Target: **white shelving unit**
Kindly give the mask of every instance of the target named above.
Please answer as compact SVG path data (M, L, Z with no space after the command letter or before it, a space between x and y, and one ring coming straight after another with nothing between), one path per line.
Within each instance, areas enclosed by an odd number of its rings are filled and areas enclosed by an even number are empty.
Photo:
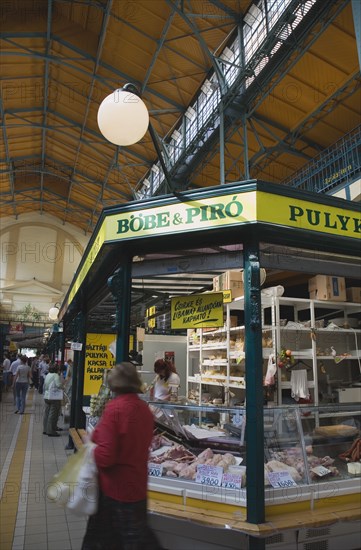
M200 329L188 331L187 340L187 380L188 396L195 394L197 402L202 404L206 386L218 387L222 396L215 396L215 391L212 392L216 399L222 399L225 405L230 405L230 394L236 393L232 390L242 390L236 392L237 399L244 402L245 378L245 357L244 348L245 326L231 326L232 312L244 310L244 300L242 296L225 305L225 322L222 328L214 330ZM264 358L268 360L269 353L274 353L273 342L274 327L264 325L263 330L265 335Z
M334 318L344 318L346 327L348 318L361 312L361 305L348 302L336 302L294 298L273 297L270 305L275 322L276 353L279 353L282 348L291 349L294 359L301 359L312 368L311 376L308 382L309 389L313 389L313 403L318 406L319 402L320 379L323 380L323 388L327 387L330 399L332 400L333 387L351 385L355 381L352 373L356 371L361 376L361 329L356 329L322 325ZM278 381L277 394L278 404L282 404L282 390L291 388L290 381L282 379L285 372L278 368ZM283 326L285 317L284 312L286 307L291 310L293 319ZM359 370L353 369L352 363L358 363ZM332 373L334 381L331 380L331 375L326 373ZM338 370L336 365L341 365ZM338 372L337 379L334 375ZM324 371L320 371L321 365Z
M308 386L311 391L313 404L318 405L320 387L330 401L335 401L334 393L338 386L352 385L355 380L355 374L361 376L361 329L334 327L330 329L321 325L332 318L341 317L347 319L361 312L361 305L348 302L329 302L310 299L262 296L263 355L264 361L263 367L265 372L269 355L273 354L276 358L282 348L290 349L294 358L303 361L309 367ZM244 343L245 331L244 326L231 326L231 312L244 310L244 300L241 296L225 306L225 322L222 328L214 330L200 329L187 331L187 394L201 404L205 393L210 393L217 399L221 399L227 406L230 401L230 394L235 393L239 400L243 401L245 388ZM291 389L290 370L277 368L277 404L283 404L282 391ZM219 396L214 388L219 387Z

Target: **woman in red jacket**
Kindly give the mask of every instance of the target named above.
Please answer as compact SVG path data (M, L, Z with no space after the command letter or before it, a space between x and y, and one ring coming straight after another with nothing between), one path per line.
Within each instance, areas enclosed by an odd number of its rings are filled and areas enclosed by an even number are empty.
M89 518L87 528L81 550L157 550L161 548L154 534L149 527L147 521L147 490L149 449L153 434L153 416L147 404L138 397L142 384L135 367L130 363L124 362L114 367L109 374L109 386L116 396L107 405L101 418L92 435L92 440L95 444L94 457L98 470L100 491L98 512Z

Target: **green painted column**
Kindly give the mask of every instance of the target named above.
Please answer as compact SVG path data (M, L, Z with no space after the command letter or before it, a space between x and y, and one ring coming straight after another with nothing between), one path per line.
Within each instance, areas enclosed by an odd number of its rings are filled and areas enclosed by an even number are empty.
M264 490L264 438L263 415L263 372L261 306L260 279L259 248L258 243L249 242L244 244L244 285L245 307L245 353L246 375L246 454L247 476L247 520L251 523L263 523L265 519ZM256 544L255 548L261 548L262 540L252 539L253 544Z
M86 340L86 315L81 311L77 316L76 321L78 338L77 341L82 343L82 349L79 351L74 351L74 364L76 360L76 365L74 369L77 373L76 380L76 389L72 385L72 410L73 408L73 395L75 399L75 404L74 411L75 409L74 426L76 428L85 428L85 415L82 409L83 405L84 370L85 366Z
M125 259L123 263L108 280L108 285L116 305L116 314L114 327L116 331L116 363L123 361L127 361L129 356L129 344L130 322L131 292L131 259Z
M78 361L74 355L73 367L72 372L72 389L70 403L70 410L69 427L71 428L75 426L75 416L76 396L77 374L77 369L78 369L76 361ZM63 324L64 346L66 340L69 336L70 327L65 323ZM64 448L68 450L74 449L74 444L72 439L69 434L67 446ZM65 347L64 350L65 353Z

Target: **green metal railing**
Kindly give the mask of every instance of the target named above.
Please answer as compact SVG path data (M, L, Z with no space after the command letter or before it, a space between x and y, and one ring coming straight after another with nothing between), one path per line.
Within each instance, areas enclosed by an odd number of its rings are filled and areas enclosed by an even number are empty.
M333 189L345 183L351 183L359 178L361 174L361 125L343 137L332 146L323 151L308 164L300 170L285 180L281 182L284 185L315 192L329 193Z

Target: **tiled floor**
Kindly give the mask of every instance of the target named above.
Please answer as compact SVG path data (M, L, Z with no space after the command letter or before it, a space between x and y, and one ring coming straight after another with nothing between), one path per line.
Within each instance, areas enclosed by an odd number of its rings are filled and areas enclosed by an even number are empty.
M3 393L0 405L1 418L0 427L0 466L1 470L0 485L0 550L80 550L87 519L75 516L46 499L46 488L53 475L59 471L73 451L65 450L68 440L68 432L61 419L59 423L64 429L59 438L51 438L42 434L42 422L43 396L38 394L36 390L28 390L27 405L24 415L14 414L13 397L11 392Z

